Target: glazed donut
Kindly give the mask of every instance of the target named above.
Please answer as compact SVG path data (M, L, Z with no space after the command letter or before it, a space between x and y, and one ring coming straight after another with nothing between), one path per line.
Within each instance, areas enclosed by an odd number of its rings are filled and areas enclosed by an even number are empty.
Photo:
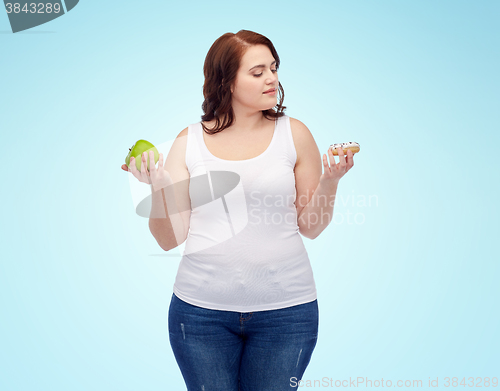
M336 148L340 148L339 147L343 149L344 155L346 154L348 149L352 151L353 153L354 154L360 151L360 146L358 143L354 142L349 142L345 143L338 143L330 145L330 147L332 150L333 155L338 156L338 154Z

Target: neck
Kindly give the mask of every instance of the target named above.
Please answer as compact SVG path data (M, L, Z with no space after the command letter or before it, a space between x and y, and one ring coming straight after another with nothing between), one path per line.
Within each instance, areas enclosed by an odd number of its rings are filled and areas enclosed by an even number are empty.
M234 117L234 121L232 125L224 131L228 130L232 133L237 134L245 134L261 130L268 120L266 119L261 111L255 111L251 112L247 110L243 110L237 107L233 106Z

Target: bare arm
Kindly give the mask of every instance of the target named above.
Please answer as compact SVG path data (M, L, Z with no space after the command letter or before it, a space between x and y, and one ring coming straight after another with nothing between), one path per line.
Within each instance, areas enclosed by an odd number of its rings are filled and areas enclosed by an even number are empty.
M184 222L180 213L178 213L177 204L172 186L155 191L151 185L152 195L152 206L149 221L149 229L159 245L163 250L168 251L176 247L186 239Z
M161 189L155 190L151 185L152 195L152 207L149 222L149 227L150 231L162 249L168 251L183 243L186 239L188 234L191 211L191 205L189 195L189 187L190 175L185 163L185 157L187 142L187 127L177 136L166 159L164 168L168 173L170 178L169 185Z
M152 195L152 205L149 218L149 227L150 231L162 249L168 251L183 243L186 239L188 234L191 211L191 205L189 195L189 187L190 175L185 163L185 155L187 135L187 127L176 138L166 159L164 168L161 153L157 172L154 161L154 154L150 152L150 163L152 179L147 170L145 157L141 155L142 163L140 173L135 166L135 161L129 168L125 163L121 168L125 171L130 172L142 182L150 184Z
M338 149L340 163L336 164L330 149L328 150L331 166L328 166L327 155L323 155L323 163L324 173L322 173L320 152L310 131L303 123L295 119L290 118L290 123L297 152L297 159L295 170L297 198L296 203L299 231L302 235L310 239L315 239L329 224L333 218L334 206L339 180L353 165L353 157L352 152L348 151L347 157L344 156L341 148Z

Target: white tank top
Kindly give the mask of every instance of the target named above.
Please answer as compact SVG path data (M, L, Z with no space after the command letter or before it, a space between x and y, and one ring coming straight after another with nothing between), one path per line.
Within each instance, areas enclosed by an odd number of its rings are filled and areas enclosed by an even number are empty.
M298 227L295 203L296 194L294 168L297 157L291 132L289 116L283 116L276 121L272 141L264 153L252 159L233 161L221 159L211 154L204 141L201 121L188 126L186 164L190 174L189 194L191 201L191 212L189 232L173 289L175 295L190 304L210 309L243 312L270 310L288 307L313 301L317 295L311 264Z

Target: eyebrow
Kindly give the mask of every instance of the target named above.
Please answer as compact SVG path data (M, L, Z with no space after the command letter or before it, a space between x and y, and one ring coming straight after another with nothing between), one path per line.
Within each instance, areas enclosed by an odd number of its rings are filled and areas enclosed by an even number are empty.
M264 65L257 65L253 67L248 71L254 70L252 69L256 68L263 68L266 66ZM276 61L274 61L270 64L272 65L276 63Z

